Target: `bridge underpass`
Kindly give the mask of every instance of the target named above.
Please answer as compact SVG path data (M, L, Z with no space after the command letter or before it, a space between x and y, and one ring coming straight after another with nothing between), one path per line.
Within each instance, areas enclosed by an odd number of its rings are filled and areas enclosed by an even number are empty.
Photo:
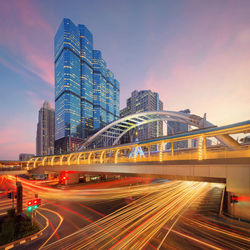
M128 176L149 176L155 178L202 181L220 183L226 183L226 190L229 192L245 194L250 194L250 182L249 178L250 174L250 159L230 159L222 159L206 160L202 161L196 160L170 161L154 162L135 162L114 164L110 163L102 164L59 165L52 166L40 166L30 171L35 174L42 174L45 172L63 172L68 171L76 174L79 173L85 173L101 175L104 174L120 174Z

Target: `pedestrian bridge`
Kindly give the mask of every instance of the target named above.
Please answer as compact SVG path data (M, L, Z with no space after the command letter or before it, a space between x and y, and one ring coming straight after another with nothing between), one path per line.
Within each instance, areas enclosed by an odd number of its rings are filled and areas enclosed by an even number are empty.
M117 173L124 174L160 176L167 178L186 179L203 181L224 182L227 184L227 191L238 193L250 193L250 145L239 145L236 148L221 144L208 147L206 142L208 138L227 136L234 134L250 132L250 120L247 121L225 126L201 129L171 136L164 136L159 138L127 144L118 145L102 148L85 150L68 154L39 157L32 158L28 163L28 168L36 172L47 171L65 171L103 173ZM198 139L198 148L174 149L174 143L185 140L191 140ZM171 144L171 148L167 149L166 144Z

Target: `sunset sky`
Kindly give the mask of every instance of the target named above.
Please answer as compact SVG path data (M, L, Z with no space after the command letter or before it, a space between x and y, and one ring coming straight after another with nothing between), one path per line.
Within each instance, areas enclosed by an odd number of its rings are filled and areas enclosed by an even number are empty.
M150 89L159 93L160 97L164 104L164 110L176 111L188 108L195 114L202 116L205 112L209 121L217 125L223 125L242 121L250 119L250 0L242 0L195 0L130 0L44 0L40 1L32 0L0 0L0 106L0 159L17 159L20 153L35 153L35 142L38 111L44 100L48 100L54 107L54 78L53 45L54 36L59 25L64 17L69 18L76 24L85 24L93 34L94 40L94 48L101 50L109 68L114 72L115 76L120 83L120 97L121 109L125 106L126 100L133 90Z

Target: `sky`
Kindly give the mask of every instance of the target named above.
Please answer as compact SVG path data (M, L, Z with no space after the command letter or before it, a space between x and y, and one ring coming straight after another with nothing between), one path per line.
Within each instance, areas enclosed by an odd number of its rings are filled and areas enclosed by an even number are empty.
M193 114L202 116L207 112L207 120L217 125L225 125L250 119L250 0L244 0L185 0L69 0L0 0L0 159L18 159L19 153L35 153L36 128L38 119L38 112L44 100L48 100L54 107L54 78L53 45L54 36L63 18L69 18L76 24L85 24L93 34L94 42L94 48L100 50L108 66L114 73L116 78L120 83L120 100L121 108L125 107L127 99L133 90L149 89L159 93L160 97L164 104L164 110L175 111L189 108Z

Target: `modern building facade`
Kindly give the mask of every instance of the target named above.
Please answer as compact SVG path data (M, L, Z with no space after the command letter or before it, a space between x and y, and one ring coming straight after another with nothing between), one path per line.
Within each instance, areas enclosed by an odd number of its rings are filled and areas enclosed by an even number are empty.
M54 154L54 148L55 128L55 113L54 109L51 108L49 102L45 101L42 107L39 111L37 128L36 145L36 155L38 156L49 155Z
M172 135L184 132L187 132L189 130L189 126L187 124L173 121L168 121L167 124L167 135ZM180 148L187 148L189 147L189 143L188 140L183 140L185 141L176 142L174 143L174 147L175 149ZM190 110L189 109L178 111L180 112L188 114L190 114ZM169 144L166 146L169 148L172 146Z
M54 43L55 75L55 152L59 153L75 151L82 143L84 139L114 120L119 118L120 94L120 88L119 83L114 77L113 73L107 68L107 64L102 57L101 51L93 49L93 36L86 26L80 24L77 26L69 19L64 18L55 36Z
M119 112L121 118L131 114L139 113L147 111L156 111L163 110L163 102L159 98L159 94L150 90L144 90L138 91L136 90L131 93L131 97L127 99L127 106ZM124 137L122 142L131 142L138 138L138 140L144 140L158 137L163 135L163 121L157 121L153 122L143 125L139 126L136 130L132 130L126 135Z
M27 161L31 159L31 158L35 156L34 154L20 153L19 156L19 161Z

